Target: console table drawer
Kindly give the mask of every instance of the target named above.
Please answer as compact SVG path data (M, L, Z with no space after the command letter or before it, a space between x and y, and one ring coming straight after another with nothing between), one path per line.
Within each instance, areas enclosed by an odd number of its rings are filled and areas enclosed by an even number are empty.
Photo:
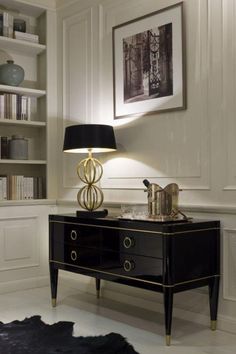
M97 268L101 266L101 255L99 249L88 248L82 247L84 248L68 245L64 245L60 243L54 243L53 250L53 252L51 252L51 260L69 264L73 265L77 265L94 268L93 267Z
M146 256L148 257L163 258L162 236L155 234L151 234L147 232L141 232L134 230L110 229L103 229L102 236L102 241L101 243L104 250L115 251L123 253Z
M119 275L130 277L138 278L143 280L152 278L157 279L159 283L162 277L162 271L163 267L162 264L162 260L155 258L148 257L142 256L121 254L113 252L103 252L102 261L102 269L107 272Z
M58 243L69 244L79 246L95 248L100 248L101 236L101 230L97 228L92 228L88 226L82 226L74 224L60 223L52 223L53 232L52 233L52 243Z

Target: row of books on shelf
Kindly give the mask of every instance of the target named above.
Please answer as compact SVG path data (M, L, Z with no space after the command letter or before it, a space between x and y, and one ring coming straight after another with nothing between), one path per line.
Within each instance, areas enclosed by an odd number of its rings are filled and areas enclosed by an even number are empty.
M0 36L3 36L31 42L35 43L39 43L39 36L35 34L25 32L25 27L23 31L17 31L17 26L16 21L18 20L19 22L19 19L14 19L14 16L9 12L5 11L1 11L0 14ZM23 19L22 22L24 22Z
M4 119L23 120L30 120L31 116L31 98L27 96L23 96L18 94L2 93L0 93L0 119Z
M0 201L9 200L22 200L39 199L43 199L43 177L26 177L22 175L11 175L7 176L0 176Z

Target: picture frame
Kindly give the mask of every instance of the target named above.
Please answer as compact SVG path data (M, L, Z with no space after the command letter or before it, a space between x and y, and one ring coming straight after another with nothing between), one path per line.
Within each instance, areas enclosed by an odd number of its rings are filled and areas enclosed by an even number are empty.
M122 118L132 116L141 116L158 112L186 109L186 98L184 62L183 20L183 1L174 5L124 23L118 25L112 28L113 50L113 87L114 109L114 119Z

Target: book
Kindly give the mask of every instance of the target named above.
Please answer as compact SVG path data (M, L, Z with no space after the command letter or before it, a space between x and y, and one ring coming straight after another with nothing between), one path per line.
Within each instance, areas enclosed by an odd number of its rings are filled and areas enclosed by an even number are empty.
M5 137L1 136L0 139L1 139L0 143L1 147L1 159L8 159L8 137Z
M3 94L0 94L0 119L4 119L5 117L4 112L5 114L5 109L4 96Z
M27 113L28 101L28 97L26 96L21 96L21 120L28 120Z
M14 31L14 35L13 35L15 39L23 40L32 42L37 43L39 43L39 36L35 34L27 33L18 31Z
M0 36L3 36L3 15L4 14L0 13Z
M2 192L3 200L7 200L7 176L3 176L1 177L2 179Z
M9 13L4 11L3 14L3 36L4 36L8 37L13 38L13 16Z
M16 120L17 118L17 94L11 94L10 98L10 102L11 112L10 119Z

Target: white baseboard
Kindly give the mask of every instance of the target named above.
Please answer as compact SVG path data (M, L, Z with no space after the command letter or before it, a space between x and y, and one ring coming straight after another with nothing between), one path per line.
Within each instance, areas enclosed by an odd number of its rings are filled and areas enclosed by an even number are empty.
M48 286L49 284L49 277L46 276L42 277L32 278L17 280L6 282L4 282L0 283L0 294L11 292L41 287Z

